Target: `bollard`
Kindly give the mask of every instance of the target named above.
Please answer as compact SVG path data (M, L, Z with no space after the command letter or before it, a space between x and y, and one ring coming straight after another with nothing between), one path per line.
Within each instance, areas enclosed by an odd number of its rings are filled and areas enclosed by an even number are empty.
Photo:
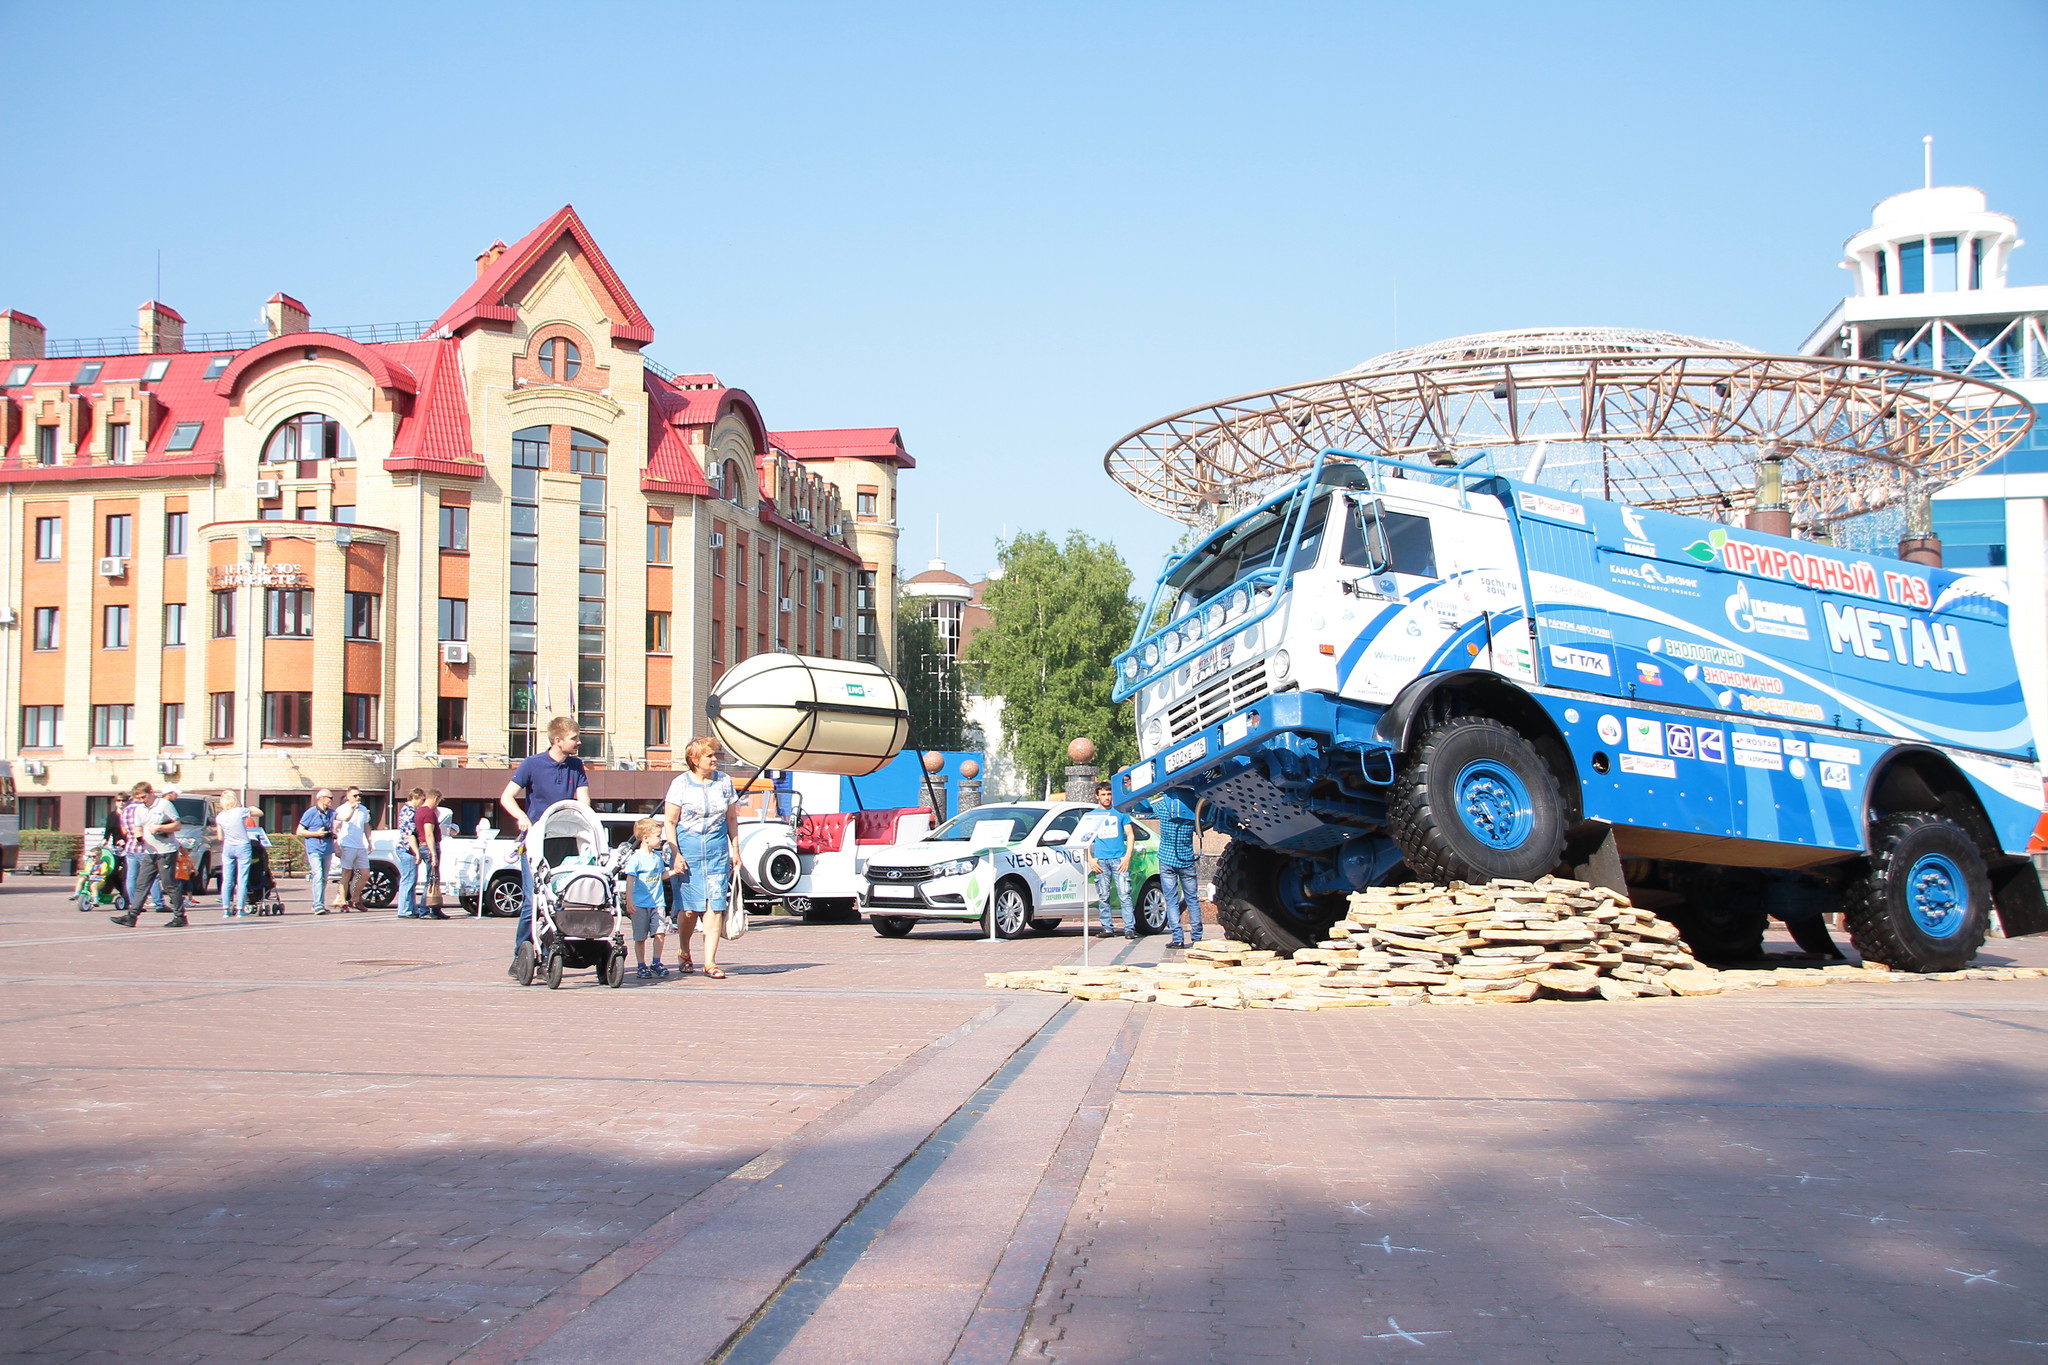
M1092 762L1096 754L1096 745L1088 737L1078 737L1069 743L1068 753L1071 763L1064 768L1065 784L1065 800L1092 803L1094 799L1094 788L1098 770Z

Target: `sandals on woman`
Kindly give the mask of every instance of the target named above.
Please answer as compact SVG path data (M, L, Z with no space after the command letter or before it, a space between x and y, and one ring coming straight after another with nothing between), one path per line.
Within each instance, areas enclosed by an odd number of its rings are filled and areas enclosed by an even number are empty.
M709 979L720 980L726 979L727 973L721 969L714 966L707 966L704 970L703 974Z

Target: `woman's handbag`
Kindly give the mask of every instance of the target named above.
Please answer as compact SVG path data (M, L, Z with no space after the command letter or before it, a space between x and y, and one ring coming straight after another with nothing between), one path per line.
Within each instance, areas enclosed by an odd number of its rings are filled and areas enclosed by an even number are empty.
M439 910L443 908L443 891L436 867L430 862L423 862L421 866L427 878L424 894L424 905L431 910Z
M748 928L748 913L745 907L742 876L736 864L732 870L728 894L727 910L724 916L722 938L734 941L744 936Z

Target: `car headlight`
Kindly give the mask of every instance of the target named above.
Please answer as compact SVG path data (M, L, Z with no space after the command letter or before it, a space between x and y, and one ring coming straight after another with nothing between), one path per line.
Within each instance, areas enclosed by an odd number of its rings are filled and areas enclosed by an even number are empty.
M1287 650L1283 648L1276 651L1272 657L1273 663L1273 675L1276 683L1285 681L1291 673L1291 656Z
M1146 723L1144 730L1144 739L1147 752L1156 751L1163 743L1165 735L1163 723L1159 718L1155 717Z
M972 872L979 860L971 857L951 860L934 865L931 870L933 875L939 877L962 876Z
M1134 680L1138 675L1140 666L1138 658L1134 655L1125 657L1122 667L1122 672L1127 680Z

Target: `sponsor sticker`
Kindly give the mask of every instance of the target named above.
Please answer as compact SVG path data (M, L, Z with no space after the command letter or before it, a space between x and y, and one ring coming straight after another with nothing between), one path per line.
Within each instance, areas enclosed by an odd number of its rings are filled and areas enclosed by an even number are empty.
M1242 739L1250 732L1254 713L1247 712L1227 719L1223 723L1221 729L1222 742L1227 745L1233 744Z
M1663 683L1659 667L1655 664L1640 661L1636 664L1637 680L1640 685L1661 687Z
M1598 719L1596 727L1597 732L1602 741L1610 745L1620 743L1623 732L1620 720L1612 714L1604 714Z
M1726 731L1701 727L1696 730L1695 735L1698 756L1701 761L1722 764L1727 763L1726 750Z
M1782 750L1789 757L1795 757L1804 758L1808 756L1808 745L1805 740L1787 736L1782 740Z
M1804 779L1807 772L1807 765L1805 760L1796 757L1789 760L1788 769L1791 776L1796 779Z
M1169 774L1204 758L1207 752L1206 736L1202 736L1167 755L1163 760L1164 770Z
M1667 723L1665 727L1665 736L1668 753L1675 758L1692 758L1696 756L1694 731L1690 725Z
M1608 627L1551 617L1538 617L1538 624L1542 629L1581 634L1602 639L1612 639L1612 631Z
M1818 763L1819 781L1822 786L1847 791L1851 785L1850 767L1847 763L1823 761Z
M1746 732L1736 732L1733 738L1733 747L1738 751L1780 753L1783 747L1777 735Z
M1847 765L1858 765L1861 760L1859 751L1852 747L1816 742L1809 744L1810 756L1816 761Z
M1548 647L1551 663L1558 668L1606 677L1612 674L1610 658L1600 652L1556 644Z
M1622 772L1633 775L1668 778L1676 778L1676 764L1669 758L1645 756L1631 753L1620 755L1620 767Z
M1582 526L1586 524L1586 512L1582 504L1554 498L1527 490L1518 493L1520 508L1525 512Z
M1738 732L1733 735L1734 761L1739 766L1758 769L1781 770L1784 764L1779 737L1772 735Z
M1727 599L1724 608L1728 620L1737 630L1805 641L1810 636L1803 608L1795 604L1779 602L1751 596L1746 582L1738 585L1736 592Z
M1678 640L1663 639L1661 650L1669 656L1703 664L1711 664L1739 668L1745 663L1747 657L1742 651ZM1653 640L1650 644L1654 652L1659 641Z
M1825 719L1825 712L1819 704L1777 697L1760 697L1744 693L1737 696L1740 709L1751 714L1767 715L1795 720L1820 721Z
M1629 751L1640 754L1662 755L1665 751L1664 740L1664 728L1660 722L1630 716L1627 723L1628 729L1627 738Z

